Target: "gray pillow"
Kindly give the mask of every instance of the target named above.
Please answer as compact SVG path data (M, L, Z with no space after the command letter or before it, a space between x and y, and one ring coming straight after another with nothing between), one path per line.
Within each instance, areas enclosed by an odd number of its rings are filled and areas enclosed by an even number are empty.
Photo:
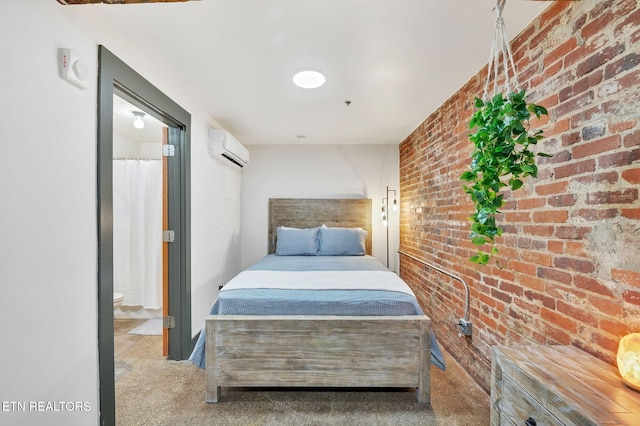
M308 256L317 254L319 246L319 228L304 229L283 227L277 227L276 252L277 255L286 256L290 256L303 255Z
M319 243L319 250L318 255L331 256L361 256L366 255L365 244L367 233L364 229L358 228L332 228L323 226L320 230Z

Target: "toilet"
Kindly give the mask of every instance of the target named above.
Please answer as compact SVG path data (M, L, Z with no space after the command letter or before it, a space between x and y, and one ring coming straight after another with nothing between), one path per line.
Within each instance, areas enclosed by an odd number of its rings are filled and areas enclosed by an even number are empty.
M124 295L121 293L114 292L113 295L113 309L115 310L119 308L122 304L124 299Z

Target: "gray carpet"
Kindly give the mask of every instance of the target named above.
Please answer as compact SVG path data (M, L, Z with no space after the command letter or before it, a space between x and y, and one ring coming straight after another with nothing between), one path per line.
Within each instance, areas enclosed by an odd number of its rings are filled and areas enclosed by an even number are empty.
M489 397L446 352L447 372L432 367L432 405L425 407L417 403L413 389L381 390L255 389L222 389L219 404L205 403L205 372L187 361L177 362L163 359L161 336L128 335L128 331L140 323L134 320L116 321L116 423L123 426L142 425L279 425L413 425L476 426L489 424Z

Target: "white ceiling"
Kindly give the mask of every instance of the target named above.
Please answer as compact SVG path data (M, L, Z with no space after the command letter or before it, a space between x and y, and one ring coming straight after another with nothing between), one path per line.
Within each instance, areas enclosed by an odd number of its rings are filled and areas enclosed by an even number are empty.
M182 3L66 6L79 8L78 13L96 12L129 42L144 51L147 58L160 67L219 123L244 144L310 144L399 143L448 98L483 67L488 58L495 21L494 0L204 0ZM546 8L548 1L509 0L505 6L504 17L509 35L513 37ZM294 73L305 69L319 70L326 75L326 84L318 89L302 89L291 84Z

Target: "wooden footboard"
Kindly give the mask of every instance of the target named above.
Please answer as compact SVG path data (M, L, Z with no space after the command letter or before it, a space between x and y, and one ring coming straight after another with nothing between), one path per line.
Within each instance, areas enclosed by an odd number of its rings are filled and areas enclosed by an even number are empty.
M416 387L418 402L430 404L430 318L421 315L388 317L374 316L267 316L224 315L220 316L209 316L206 321L206 350L207 402L218 402L219 387Z

